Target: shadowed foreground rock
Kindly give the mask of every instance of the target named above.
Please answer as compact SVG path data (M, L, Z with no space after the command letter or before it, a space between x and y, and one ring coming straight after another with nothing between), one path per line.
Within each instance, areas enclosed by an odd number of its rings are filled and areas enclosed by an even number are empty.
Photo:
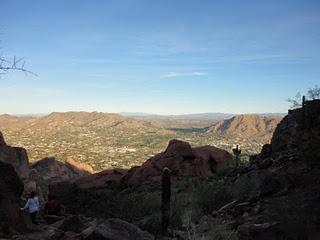
M87 217L80 215L72 215L64 219L58 221L52 224L40 226L36 231L19 235L14 235L11 239L22 240L39 240L37 239L46 240L152 240L155 238L147 232L143 231L138 227L134 225L119 219L100 219Z
M98 226L88 237L87 240L142 240L150 240L154 239L154 237L148 233L141 230L141 229L134 225L128 223L119 219L109 219L104 222Z
M23 196L26 197L33 191L36 191L38 195L41 202L45 201L43 196L47 194L47 184L43 182L42 177L36 172L32 171L29 165L29 161L26 149L19 147L14 147L6 145L0 131L0 142L0 162L8 163L13 166L17 174L22 181L24 185L24 191Z
M4 163L0 161L0 221L0 238L10 235L13 233L18 232L24 231L26 228L23 217L19 212L19 207L20 197L23 191L23 184L21 180L18 176L13 167L9 164Z

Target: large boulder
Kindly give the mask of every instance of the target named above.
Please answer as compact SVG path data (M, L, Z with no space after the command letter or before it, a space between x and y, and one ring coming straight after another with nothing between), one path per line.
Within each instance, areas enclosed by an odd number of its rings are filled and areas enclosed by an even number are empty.
M16 171L20 178L25 179L29 178L30 171L29 168L29 161L28 157L27 152L24 148L7 146L8 145L0 145L0 161L3 162L10 164L14 167Z
M93 172L92 168L86 164L76 162L74 159L68 158L66 162L62 162L55 159L56 158L45 158L35 163L32 167L34 169L40 174L45 181L49 184L56 182L69 181L74 181L81 177L87 176Z
M20 197L22 193L24 188L23 183L15 171L12 165L6 163L0 162L0 176L1 174L0 183L0 190L1 188L0 197L0 238L18 231L19 232L25 230L25 226L24 221L22 216L19 212L19 205Z

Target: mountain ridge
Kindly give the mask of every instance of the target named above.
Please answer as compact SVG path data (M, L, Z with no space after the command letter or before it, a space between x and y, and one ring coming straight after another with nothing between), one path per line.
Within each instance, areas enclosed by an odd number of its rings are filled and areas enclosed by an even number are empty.
M264 141L270 141L274 130L279 122L281 121L282 117L278 116L263 116L252 114L246 114L244 115L238 115L228 119L222 120L212 125L206 132L206 134L211 134L209 133L216 132L222 134L227 134L232 136L236 136L244 138L258 138Z

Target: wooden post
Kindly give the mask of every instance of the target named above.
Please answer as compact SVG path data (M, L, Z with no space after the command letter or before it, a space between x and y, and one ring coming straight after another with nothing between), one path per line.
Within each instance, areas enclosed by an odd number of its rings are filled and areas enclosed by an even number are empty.
M302 108L304 108L305 107L306 99L304 95L302 98Z

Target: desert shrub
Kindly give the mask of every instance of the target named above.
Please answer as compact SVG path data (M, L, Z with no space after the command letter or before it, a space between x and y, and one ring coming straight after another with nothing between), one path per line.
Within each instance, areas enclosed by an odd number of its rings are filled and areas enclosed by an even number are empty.
M125 219L131 221L135 221L140 219L146 216L154 214L156 212L160 212L161 206L161 196L160 192L140 192L136 193L132 193L118 194L113 202L116 204L115 209L115 217Z
M192 222L197 222L202 214L202 209L200 209L196 206L195 205L194 195L190 192L183 192L185 193L174 194L171 204L171 219L170 221L171 227L176 228L180 228L185 227L186 223L185 225L186 216L188 216Z
M204 212L209 213L223 206L229 202L232 201L232 196L227 185L222 182L214 181L215 182L207 183L201 183L195 193L196 205L204 211Z

